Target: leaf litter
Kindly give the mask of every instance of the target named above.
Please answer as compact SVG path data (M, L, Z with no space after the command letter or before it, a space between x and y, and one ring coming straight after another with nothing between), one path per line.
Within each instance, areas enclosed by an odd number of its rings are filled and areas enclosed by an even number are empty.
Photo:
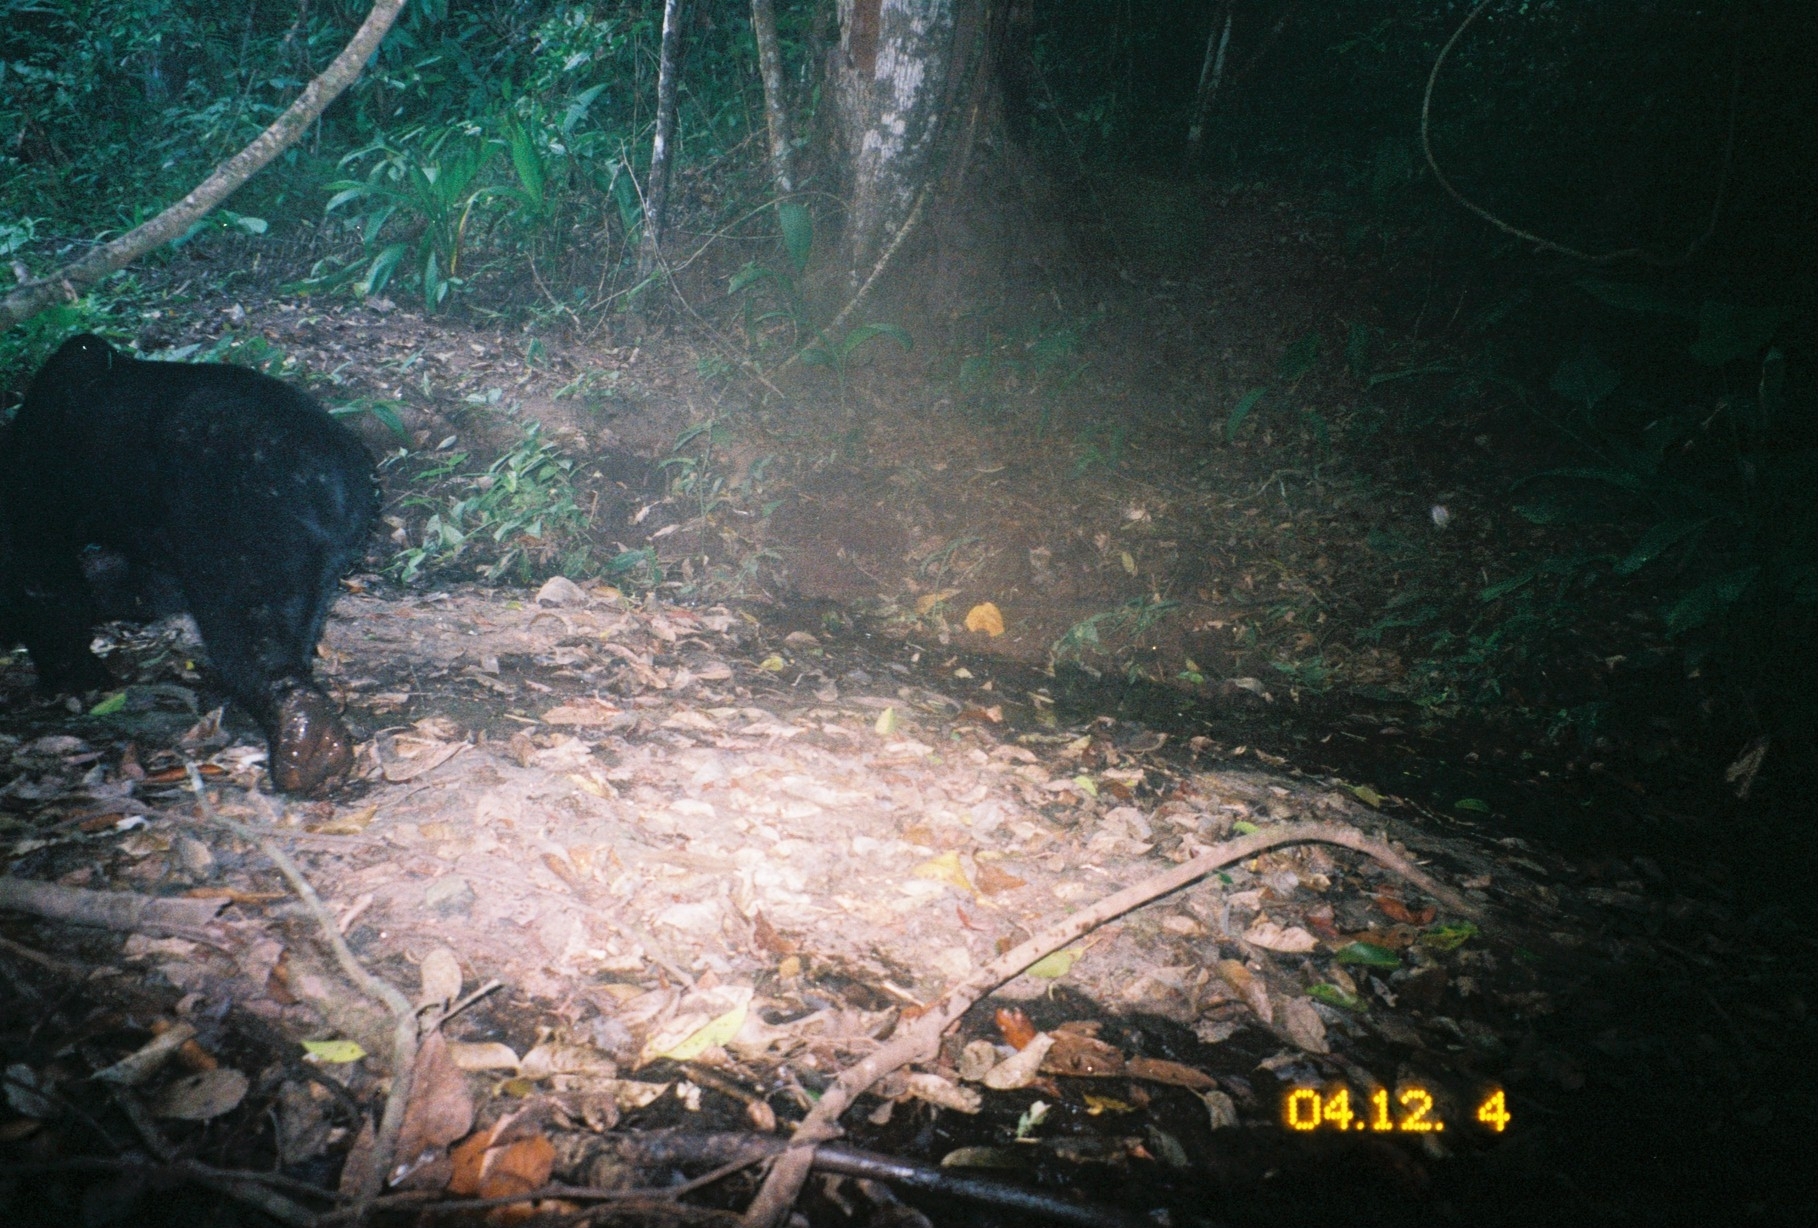
M296 803L264 795L258 742L183 703L166 712L99 708L51 733L43 711L7 717L2 907L15 913L0 959L40 980L15 1009L44 1009L53 984L73 986L108 1025L66 1053L7 1041L5 1133L66 1154L82 1145L55 1128L100 1084L156 1157L180 1168L200 1148L225 1162L189 1177L284 1222L460 1198L566 1213L662 1180L623 1144L660 1124L706 1127L828 1141L846 1104L867 1097L853 1125L886 1142L900 1118L990 1118L995 1096L1050 1165L1084 1164L1078 1139L1041 1129L1056 1104L1093 1121L1151 1120L1117 1149L1119 1170L1194 1167L1225 1130L1281 1133L1270 1088L1419 1081L1456 1109L1490 1081L1583 1082L1582 1067L1560 1052L1534 1051L1531 1021L1556 1009L1533 952L1572 949L1559 862L1451 819L1441 828L1375 789L1249 759L1203 757L1105 720L1018 732L967 672L936 689L860 663L842 673L822 640L725 607L691 609L554 580L532 596L470 587L400 597L369 589L344 596L327 628L323 674L361 733L359 781L334 802ZM259 1183L247 1125L265 1114L291 1186ZM371 975L404 991L391 1006L352 985L329 931ZM262 850L287 850L318 899L300 903ZM1607 889L1576 905L1645 911L1645 896ZM1427 1141L1406 1164L1438 1165L1472 1143ZM949 1164L1001 1160L996 1144L950 1149ZM1110 1018L1145 1018L1173 1039L1145 1042ZM759 1201L797 1196L780 1161ZM1197 1106L1192 1128L1156 1108L1172 1096ZM1189 876L1152 900L1142 886L1166 874Z

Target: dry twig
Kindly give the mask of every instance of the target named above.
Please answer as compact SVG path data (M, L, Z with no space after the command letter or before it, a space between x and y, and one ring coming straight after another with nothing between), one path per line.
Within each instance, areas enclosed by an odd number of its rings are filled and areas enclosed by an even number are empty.
M1438 883L1381 840L1373 839L1347 825L1327 822L1303 822L1282 825L1227 841L1169 871L1112 894L1020 944L946 992L921 1015L904 1025L886 1045L843 1072L797 1129L791 1147L779 1157L741 1222L748 1228L772 1228L788 1214L813 1164L816 1144L838 1136L837 1119L858 1095L884 1076L904 1066L931 1058L938 1051L940 1036L980 998L1041 959L1113 919L1182 888L1224 866L1282 845L1312 842L1336 844L1367 855L1462 915L1475 916L1481 911L1452 890Z

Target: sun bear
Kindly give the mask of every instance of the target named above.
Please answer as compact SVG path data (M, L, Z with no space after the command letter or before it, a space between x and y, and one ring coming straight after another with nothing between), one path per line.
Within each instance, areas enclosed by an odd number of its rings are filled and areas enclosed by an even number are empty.
M0 633L28 648L42 692L87 691L113 682L87 645L108 604L86 571L97 553L117 554L125 571L110 582L147 598L139 606L163 614L176 605L193 615L220 683L261 725L268 740L271 781L285 792L320 793L342 781L352 766L354 746L331 701L315 682L310 664L341 576L361 553L377 504L373 460L363 443L304 392L253 370L225 364L142 361L86 333L66 341L36 374L0 448Z

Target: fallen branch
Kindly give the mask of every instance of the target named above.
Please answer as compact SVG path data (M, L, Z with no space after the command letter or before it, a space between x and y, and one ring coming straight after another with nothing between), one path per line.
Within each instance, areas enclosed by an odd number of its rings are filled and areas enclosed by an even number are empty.
M315 920L324 941L344 973L364 994L387 1007L394 1019L391 1084L376 1135L370 1166L361 1178L351 1219L355 1224L364 1222L379 1195L390 1167L411 1091L418 1044L419 1027L416 1009L401 991L367 971L347 944L334 917L295 862L260 831L215 814L195 763L188 764L190 786L203 821L254 844L280 871ZM253 791L249 798L264 809L275 827L277 817L264 795Z
M302 1195L333 1201L334 1192L277 1174L216 1168L194 1160L178 1158L167 1163L155 1163L129 1155L116 1158L84 1156L0 1166L0 1176L19 1177L58 1172L97 1172L141 1177L150 1183L185 1181L213 1190L259 1210L280 1223L297 1228L306 1228L317 1223L318 1215L279 1191L287 1190Z
M126 932L145 931L179 932L187 936L206 925L227 905L227 899L161 898L125 892L94 891L0 875L0 908L18 910L44 919Z
M1303 821L1274 827L1222 843L1180 866L1115 893L1030 938L947 991L921 1015L902 1026L888 1043L841 1074L798 1127L789 1149L779 1156L741 1222L747 1228L770 1228L784 1221L815 1161L816 1145L839 1135L837 1120L854 1099L878 1080L904 1066L936 1055L941 1035L980 998L1040 960L1113 919L1182 888L1227 865L1282 845L1313 842L1334 844L1363 853L1461 915L1480 916L1480 909L1423 872L1381 840L1373 839L1345 824Z

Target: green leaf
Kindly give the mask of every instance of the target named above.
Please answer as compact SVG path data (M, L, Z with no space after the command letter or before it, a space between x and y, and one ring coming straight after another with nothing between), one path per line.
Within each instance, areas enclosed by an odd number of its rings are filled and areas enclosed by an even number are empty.
M1433 927L1421 935L1419 941L1421 945L1433 950L1446 951L1454 950L1479 933L1477 926L1473 923L1467 922L1442 923Z
M1266 387L1257 387L1244 395L1235 405L1227 419L1224 430L1226 442L1232 442L1237 431L1266 392Z
M1556 371L1549 384L1552 391L1587 410L1593 408L1613 391L1620 384L1621 375L1587 347L1578 355L1564 361Z
M735 294L761 281L775 278L776 274L764 266L748 263L729 279L728 294Z
M1353 1012L1361 1013L1367 1010L1367 1004L1357 996L1346 992L1337 986L1324 983L1317 983L1308 988L1306 995L1321 1002Z
M812 216L804 206L794 202L782 202L776 207L784 245L794 270L799 275L806 266L812 250L814 234Z
M406 244L398 243L388 247L375 257L359 287L361 297L369 297L381 292L408 251Z
M105 716L124 711L126 704L126 691L119 691L109 695L94 705L89 711L90 716Z
M1382 795L1369 785L1356 785L1351 788L1351 792L1361 801L1373 808L1380 808L1384 799Z
M1491 813L1491 808L1488 803L1480 799L1472 797L1459 798L1454 804L1454 809L1469 812L1487 814Z
M1278 378L1286 382L1299 380L1312 370L1317 361L1320 345L1320 339L1318 333L1308 333L1292 344L1284 354L1278 366Z
M1665 620L1669 633L1676 634L1702 625L1740 601L1761 571L1760 565L1752 565L1707 581L1669 607L1665 614Z
M1397 953L1378 944L1358 941L1345 945L1334 954L1334 963L1392 969L1401 967L1402 960Z
M1072 947L1051 953L1035 963L1026 970L1029 975L1044 979L1058 979L1068 974L1083 952Z
M351 1040L341 1039L337 1040L307 1041L302 1042L302 1046L310 1057L319 1062L334 1064L346 1064L358 1061L366 1056L366 1052L359 1044Z
M1667 550L1684 539L1695 534L1714 519L1713 517L1697 517L1663 521L1650 527L1629 554L1615 565L1615 573L1625 575L1634 574Z
M1787 316L1786 309L1778 307L1741 307L1707 300L1701 306L1699 314L1699 337L1687 351L1694 360L1711 367L1720 367L1733 360L1754 355L1768 345Z
M1516 483L1517 487L1536 480L1550 478L1568 479L1597 482L1615 486L1628 491L1639 491L1643 485L1642 477L1638 473L1627 469L1592 467L1570 467L1545 471L1527 476Z
M1666 294L1651 287L1584 277L1576 283L1579 288L1605 304L1631 312L1670 315L1686 319L1696 318L1697 312L1690 301L1680 296Z
M891 323L874 322L861 325L851 330L839 344L838 351L841 358L849 357L859 346L877 337L887 337L898 342L905 351L913 350L913 337L904 329Z
M1537 574L1535 570L1531 569L1518 575L1483 588L1479 594L1480 601L1494 601L1529 584Z

